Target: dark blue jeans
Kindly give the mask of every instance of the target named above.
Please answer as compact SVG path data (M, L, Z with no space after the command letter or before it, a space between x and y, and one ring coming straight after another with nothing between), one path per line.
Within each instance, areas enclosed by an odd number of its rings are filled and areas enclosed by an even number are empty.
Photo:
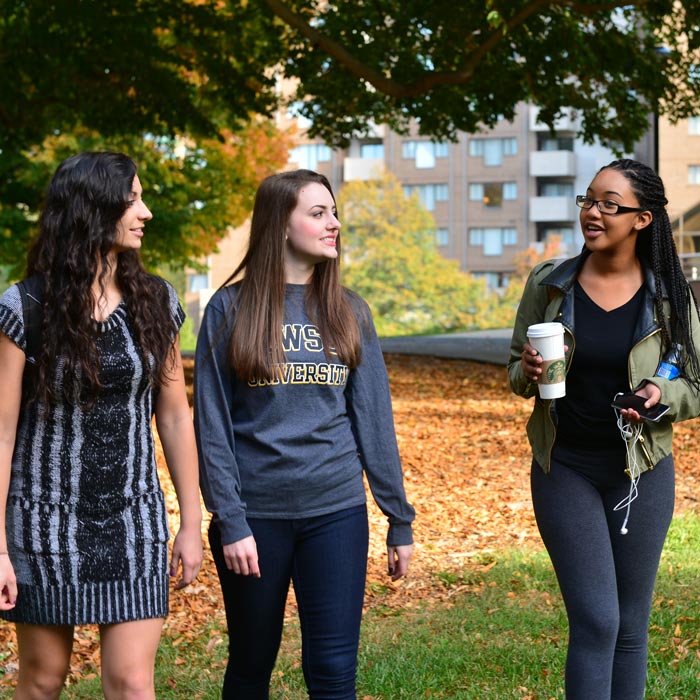
M632 502L627 535L620 533L626 511L614 511L615 506L629 494L630 481L623 471L624 465L591 461L588 470L573 469L553 458L550 473L545 475L538 463L533 463L531 474L532 496L538 527L555 569L569 619L569 641L566 668L566 700L643 700L647 668L648 627L654 587L661 553L674 508L674 467L672 457L666 457L652 470L641 474L638 498Z
M318 517L295 520L248 519L256 541L261 574L259 579L234 574L225 565L219 530L215 524L210 525L209 538L223 593L229 634L229 658L222 691L222 700L268 700L270 679L281 641L286 598L292 580L299 612L302 638L302 669L311 700L356 700L355 681L368 552L368 527L366 505Z

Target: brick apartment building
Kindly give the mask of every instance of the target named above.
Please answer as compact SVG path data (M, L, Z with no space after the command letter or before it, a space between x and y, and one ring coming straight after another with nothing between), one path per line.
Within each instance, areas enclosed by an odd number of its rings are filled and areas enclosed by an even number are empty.
M512 122L501 121L494 129L476 134L460 134L455 143L437 143L419 136L397 134L380 125L366 138L353 140L347 149L333 149L322 142L302 138L290 154L289 168L304 167L326 174L337 193L346 182L370 179L387 170L397 177L407 195L416 192L435 220L435 242L444 256L458 260L463 270L486 278L489 286L497 289L507 285L515 254L554 235L560 235L568 254L574 254L582 245L574 196L584 192L595 171L616 157L608 148L584 143L577 137L575 115L567 114L556 123L554 133L537 119L538 110L523 102ZM700 276L700 257L694 255L700 245L700 211L700 116L673 126L663 119L658 120L659 170L667 186L670 201L669 212L680 235L678 246L683 255L689 277ZM220 253L208 259L209 273L189 275L186 302L195 323L212 293L228 276L245 249L247 232L243 225L220 244ZM631 155L653 165L655 129Z

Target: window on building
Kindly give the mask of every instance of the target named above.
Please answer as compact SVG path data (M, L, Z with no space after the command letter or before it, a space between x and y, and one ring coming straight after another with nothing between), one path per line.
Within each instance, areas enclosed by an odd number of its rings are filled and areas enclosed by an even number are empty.
M514 201L518 199L518 187L517 182L504 182L503 185L503 196L504 200L509 201Z
M517 229L509 227L505 228L495 228L471 228L469 231L469 245L477 247L482 247L484 255L495 256L503 254L503 247L517 245Z
M469 232L469 244L472 246L483 246L484 238L484 229L480 228L471 228Z
M368 143L366 144L361 144L360 149L360 157L364 159L384 159L384 143Z
M491 166L496 166L501 165L505 156L512 156L517 155L518 150L516 138L472 138L469 142L469 155L475 157L482 157L484 161L484 165Z
M481 183L470 183L468 188L469 196L469 201L482 201L484 197L484 185Z
M539 196L548 197L573 197L575 196L573 183L564 182L540 182L538 189L539 191Z
M688 119L688 133L691 135L700 135L700 116L693 116Z
M449 190L447 184L426 184L424 185L403 185L404 196L409 197L416 192L422 205L427 211L434 211L437 202L448 201L449 197Z
M449 228L440 227L435 230L435 239L437 247L445 247L449 245Z
M502 228L502 235L503 245L510 246L517 245L517 229L513 228Z
M509 280L508 274L503 272L472 272L472 277L479 279L484 279L488 288L491 289L502 289L508 286Z
M471 183L469 186L469 197L470 201L481 201L488 207L500 207L503 200L517 200L517 182L507 182L505 183Z
M188 274L188 291L192 293L198 292L208 288L208 273L196 273L194 274Z
M314 170L318 170L318 164L322 162L329 162L331 159L331 148L324 144L305 144L295 148L290 151L290 161L296 163L300 168Z
M540 229L538 224L538 231L537 236L539 241L549 242L555 236L559 238L562 248L562 254L566 254L573 253L580 244L576 239L576 232L574 228L570 226L543 226Z
M574 151L574 141L573 137L566 137L558 136L552 137L548 134L538 134L538 151Z
M700 165L690 165L688 169L688 183L695 185L700 185Z
M429 141L404 141L402 144L402 158L407 159L411 159L415 161L415 167L421 169L435 168L437 158L444 158L448 157L449 151L449 144L445 143L436 143Z

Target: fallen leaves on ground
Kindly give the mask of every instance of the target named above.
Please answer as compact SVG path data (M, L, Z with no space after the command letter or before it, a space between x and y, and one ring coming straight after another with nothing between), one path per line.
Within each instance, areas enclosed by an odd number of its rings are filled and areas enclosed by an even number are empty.
M386 357L391 382L397 437L402 457L407 495L416 508L415 551L408 578L392 584L386 573L386 520L370 500L371 535L366 606L387 612L420 604L445 604L465 586L445 586L443 582L468 568L483 571L494 564L488 553L505 547L541 547L532 512L529 491L530 455L524 429L533 403L514 396L508 391L505 367L429 357L390 355ZM200 636L212 620L225 624L215 567L207 550L204 565L197 582L183 591L171 592L171 610L164 632L176 646ZM700 473L700 437L696 420L676 425L677 511L697 507L696 487ZM71 676L75 680L96 672L99 655L97 630L92 626L77 628ZM8 650L0 660L7 672L0 686L13 682L16 668L16 645L11 625L0 623L0 650ZM159 450L159 467L175 531L177 503ZM225 642L221 636L212 632L210 648ZM293 596L289 596L289 614L293 614ZM205 544L207 520L202 527ZM186 367L191 380L191 361Z

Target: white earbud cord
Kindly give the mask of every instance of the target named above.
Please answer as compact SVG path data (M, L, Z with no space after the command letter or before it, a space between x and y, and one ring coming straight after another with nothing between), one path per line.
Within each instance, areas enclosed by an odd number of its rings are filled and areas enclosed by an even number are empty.
M636 458L634 448L642 432L642 424L632 425L622 417L619 411L615 409L617 420L617 424L621 435L625 443L630 480L630 489L629 494L614 507L614 511L618 511L626 508L626 513L620 533L625 536L628 532L627 526L630 515L631 503L638 497L638 483L641 475L641 471Z

